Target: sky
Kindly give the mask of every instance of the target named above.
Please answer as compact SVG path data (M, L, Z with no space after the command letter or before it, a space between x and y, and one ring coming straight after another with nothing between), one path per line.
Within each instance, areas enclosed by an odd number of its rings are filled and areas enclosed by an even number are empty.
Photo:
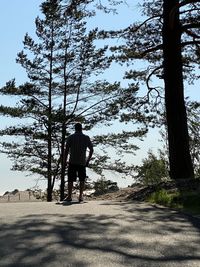
M16 64L15 60L18 52L22 50L23 46L22 42L26 32L28 32L30 36L34 36L35 27L34 23L35 19L40 13L39 5L44 1L40 0L0 0L1 5L0 14L0 32L1 36L0 51L0 86L4 86L6 82L15 77L18 85L26 81L26 74L19 64ZM24 190L33 186L36 184L37 178L32 176L27 177L25 173L11 171L10 169L12 164L6 155L0 154L0 195L6 191L10 191L16 189ZM125 6L120 8L120 21L118 16L105 16L99 15L96 21L97 25L103 28L109 25L114 28L120 25L121 27L128 26L134 16L134 19L139 18L139 14L136 8L136 4L131 7ZM137 155L133 158L134 162L138 164L145 156L149 149L156 151L160 145L158 133L158 130L154 129L150 131L150 132L145 142L139 142L137 143L141 148ZM186 92L191 95L195 99L200 100L200 96L193 90L197 87L196 83L191 90L187 88ZM1 123L0 128L4 127L12 122L10 118L0 117ZM121 180L117 178L118 185L122 187L132 183L132 180ZM0 103L7 104L11 104L13 100L10 98L3 99L0 95ZM113 79L118 79L119 74L115 68L110 74ZM46 181L39 182L39 186L42 188L46 188Z
M1 0L0 19L0 33L1 37L0 54L0 86L4 86L7 81L13 78L16 78L16 81L20 84L26 79L26 75L24 71L15 61L17 53L22 49L22 41L25 34L27 32L34 35L34 22L35 18L39 13L39 6L42 1L40 0ZM15 172L10 170L11 166L11 162L4 154L0 154L0 195L6 191L10 191L16 188L22 189L26 189L32 186L36 183L35 179L30 177L26 177L24 173L19 172ZM0 117L1 123L1 127L5 126L10 124L11 118ZM8 99L7 102L11 103L12 99ZM2 104L2 98L0 95L0 101Z

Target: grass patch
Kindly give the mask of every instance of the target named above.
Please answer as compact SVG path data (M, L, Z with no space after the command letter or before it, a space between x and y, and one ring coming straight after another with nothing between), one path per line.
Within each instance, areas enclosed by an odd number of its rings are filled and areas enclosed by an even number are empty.
M168 191L164 189L161 189L151 194L146 200L152 203L156 203L167 207L174 208L184 211L194 214L200 214L200 193L195 191L187 192L178 192L180 191L172 192Z

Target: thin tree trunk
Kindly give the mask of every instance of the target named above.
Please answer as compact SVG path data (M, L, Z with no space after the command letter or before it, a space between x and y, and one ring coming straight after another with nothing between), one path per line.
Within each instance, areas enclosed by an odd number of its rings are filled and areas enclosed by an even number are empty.
M163 45L164 63L163 61L164 69L165 95L166 113L167 117L168 135L169 154L170 172L170 177L173 179L185 179L194 177L194 173L189 148L189 141L187 121L187 117L184 98L184 92L182 68L181 39L181 33L178 9L176 12L172 12L173 8L179 4L179 0L172 1L164 0L163 5L163 17L164 21L163 28Z
M52 184L52 84L53 76L52 78L53 60L53 48L54 44L53 35L53 26L52 24L51 43L51 48L50 63L50 67L49 74L50 72L49 83L48 102L48 143L48 160L47 175L48 179L47 192L47 201L50 202L52 201L52 189L53 191Z
M66 114L67 96L67 70L66 72L67 64L67 49L68 45L66 44L65 56L64 69L63 73L64 83L63 102L63 118L62 127L61 152L61 174L60 193L60 201L63 201L65 196L65 181L66 163L67 165L66 160L65 146L66 140Z
M66 162L65 148L66 130L66 96L67 92L65 87L64 95L63 106L64 104L63 111L63 115L62 132L61 149L61 176L60 193L60 200L62 201L64 199L65 195L65 180Z

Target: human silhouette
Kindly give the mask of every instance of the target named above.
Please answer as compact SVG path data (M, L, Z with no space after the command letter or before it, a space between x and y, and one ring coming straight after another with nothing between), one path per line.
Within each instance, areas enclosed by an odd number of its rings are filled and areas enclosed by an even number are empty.
M71 202L72 200L72 194L73 184L77 179L78 176L80 184L79 202L83 202L83 193L85 185L86 173L86 167L88 167L90 159L91 159L93 152L93 145L91 141L89 136L83 134L82 130L82 126L80 123L76 123L75 126L75 133L69 136L66 141L66 160L68 159L68 155L69 155L68 176L68 194L66 198L65 197L65 201ZM88 147L89 149L89 154L87 158L86 156L86 152Z

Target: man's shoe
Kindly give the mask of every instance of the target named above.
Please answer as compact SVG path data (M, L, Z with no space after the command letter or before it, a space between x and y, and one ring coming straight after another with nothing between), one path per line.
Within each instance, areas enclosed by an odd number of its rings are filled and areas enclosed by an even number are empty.
M79 203L82 203L83 202L83 198L79 198Z
M70 197L65 198L63 201L66 202L71 202L72 200L72 198Z

